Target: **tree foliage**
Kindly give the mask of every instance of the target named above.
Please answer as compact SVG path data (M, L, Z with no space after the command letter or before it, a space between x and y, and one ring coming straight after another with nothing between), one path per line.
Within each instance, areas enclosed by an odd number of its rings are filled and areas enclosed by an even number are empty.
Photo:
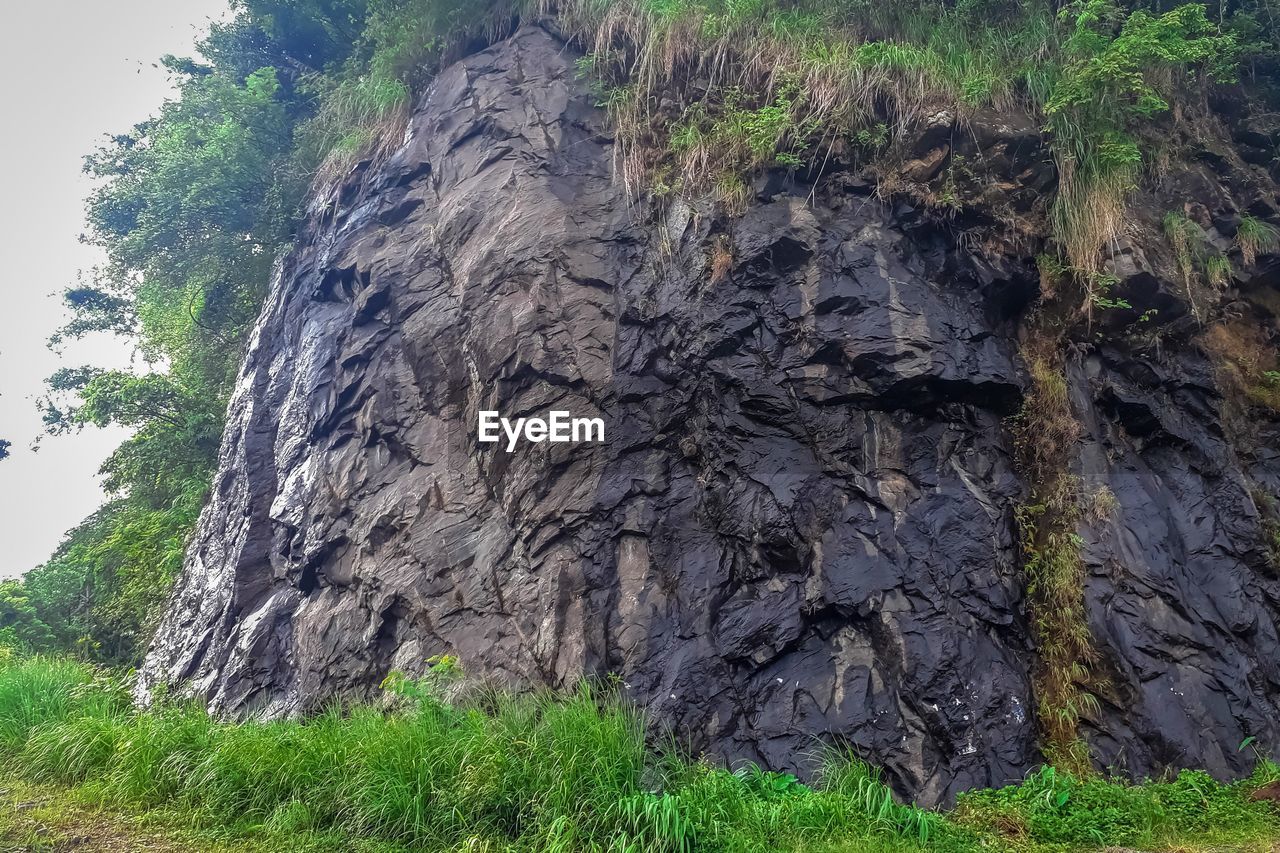
M257 314L276 259L286 246L311 167L296 156L295 132L316 110L313 78L346 60L363 25L364 5L360 0L239 0L233 21L214 26L194 59L164 57L178 91L152 118L110 138L84 162L96 185L86 204L87 231L82 239L104 250L107 261L64 293L73 317L53 343L100 330L132 337L148 370L140 373L83 366L62 368L50 378L44 404L46 428L57 434L87 426L127 426L133 433L101 468L111 501L76 529L47 563L29 573L0 619L0 627L28 646L52 644L112 662L136 662L181 563L185 541L198 515L216 461L226 404L247 333Z
M27 650L49 648L55 641L53 633L43 621L30 600L30 594L23 582L18 580L0 581L0 646L7 646Z

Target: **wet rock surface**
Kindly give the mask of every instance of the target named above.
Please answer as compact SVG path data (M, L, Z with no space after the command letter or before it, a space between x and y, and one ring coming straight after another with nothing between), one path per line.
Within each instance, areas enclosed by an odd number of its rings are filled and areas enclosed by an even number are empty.
M1271 746L1280 734L1280 647L1277 643L1280 580L1255 497L1269 489L1249 477L1250 461L1242 458L1224 432L1213 369L1203 356L1186 354L1157 361L1103 349L1073 369L1074 408L1088 417L1080 454L1081 483L1088 497L1103 495L1103 503L1083 527L1090 629L1101 654L1103 713L1092 725L1089 739L1099 763L1142 776L1164 767L1202 766L1223 775L1247 773L1255 757L1240 746L1251 736Z
M696 750L806 772L821 744L842 740L885 770L897 789L932 803L963 789L1014 782L1039 761L1033 680L1037 659L1028 620L1014 508L1029 492L1017 473L1007 419L1018 410L1027 381L1017 353L1018 318L1035 295L1039 277L1028 253L972 246L906 203L880 201L854 177L830 177L821 192L772 180L741 218L674 203L652 223L613 177L613 140L565 45L540 27L529 28L445 71L417 107L406 143L386 164L361 166L328 204L318 205L276 282L245 359L213 490L179 584L140 677L140 693L179 684L221 712L242 716L307 713L334 696L371 696L391 669L420 672L431 654L458 654L467 673L506 684L569 685L584 676L618 674L633 698ZM1280 481L1275 454L1242 459L1224 433L1212 368L1202 356L1146 358L1104 348L1071 364L1072 401L1085 427L1077 471L1086 487L1115 498L1083 528L1089 618L1107 678L1102 711L1086 731L1101 762L1140 776L1190 764L1227 776L1247 769L1241 740L1280 745L1280 582L1271 566L1254 490ZM605 443L481 445L476 424L482 409L513 419L558 410L605 420ZM1023 127L986 126L973 137L1029 182L1044 171Z

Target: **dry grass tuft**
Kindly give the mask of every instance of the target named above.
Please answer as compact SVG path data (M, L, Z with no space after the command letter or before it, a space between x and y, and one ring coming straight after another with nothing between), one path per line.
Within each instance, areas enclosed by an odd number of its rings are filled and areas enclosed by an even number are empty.
M721 234L716 237L712 245L711 260L711 283L717 283L728 278L734 264L733 246L730 238L726 235Z
M1263 329L1253 322L1241 319L1236 319L1218 323L1208 328L1199 339L1200 345L1215 363L1220 380L1228 391L1233 392L1236 402L1280 412L1280 356Z
M1059 177L1058 192L1052 210L1053 231L1073 267L1091 273L1101 270L1102 249L1124 231L1128 198L1136 184L1135 172L1127 171L1093 175L1072 157L1060 155L1057 159Z

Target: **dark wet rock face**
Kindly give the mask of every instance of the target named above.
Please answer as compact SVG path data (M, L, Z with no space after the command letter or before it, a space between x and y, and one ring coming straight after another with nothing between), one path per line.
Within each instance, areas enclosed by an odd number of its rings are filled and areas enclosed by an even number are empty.
M1107 680L1102 718L1093 724L1089 739L1099 762L1141 776L1164 767L1202 766L1223 775L1247 772L1255 757L1240 745L1252 736L1271 748L1280 741L1280 644L1277 639L1277 617L1280 612L1280 576L1265 545L1266 537L1255 494L1274 494L1275 458L1261 465L1263 480L1252 480L1250 459L1242 458L1222 430L1212 369L1202 356L1167 357L1162 363L1103 349L1073 370L1076 411L1087 413L1086 436L1080 449L1080 473L1086 492L1113 494L1115 509L1101 508L1083 529L1089 620Z
M314 710L333 695L370 696L392 668L419 673L429 655L455 653L468 673L505 683L567 685L587 675L619 674L633 698L698 749L779 768L811 769L815 748L840 737L887 771L897 788L927 801L1018 779L1038 762L1034 666L1013 509L1028 493L1018 475L1006 419L1019 408L1026 381L1017 353L1017 319L1036 292L1037 274L1026 253L982 251L903 203L882 204L854 180L828 179L820 193L779 184L739 219L677 204L648 222L612 175L613 139L562 42L534 27L445 71L416 112L407 143L387 164L359 169L331 204L314 214L270 295L233 400L220 470L178 588L141 676L142 689L181 683L222 713L282 715ZM1263 548L1251 477L1280 478L1276 459L1239 460L1222 432L1210 366L1192 359L1149 363L1105 350L1073 366L1072 389L1088 435L1081 452L1081 481L1112 491L1116 506L1085 530L1089 613L1109 680L1102 716L1088 732L1102 760L1140 775L1187 763L1228 775L1245 769L1240 740L1280 745L1276 626L1280 593ZM597 444L479 444L479 411L515 418L560 410L605 420L607 441ZM1012 162L1024 129L985 129L991 150Z

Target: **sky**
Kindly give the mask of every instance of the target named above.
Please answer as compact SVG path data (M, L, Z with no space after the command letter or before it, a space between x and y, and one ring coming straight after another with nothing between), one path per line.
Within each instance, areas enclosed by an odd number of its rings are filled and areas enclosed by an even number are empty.
M129 366L133 350L126 342L104 335L65 347L61 357L48 349L46 340L68 318L58 295L82 271L101 261L98 251L77 242L83 228L83 200L92 186L81 170L83 157L100 145L107 134L122 132L152 114L172 88L157 59L167 53L187 56L212 19L224 16L228 0L40 0L31 4L0 0L0 115L5 116L0 132L0 438L12 442L11 457L0 462L0 578L17 576L46 560L67 532L99 506L104 498L97 468L128 433L120 429L90 429L68 436L42 438L37 452L30 447L43 430L35 399L42 393L44 379L62 365Z

